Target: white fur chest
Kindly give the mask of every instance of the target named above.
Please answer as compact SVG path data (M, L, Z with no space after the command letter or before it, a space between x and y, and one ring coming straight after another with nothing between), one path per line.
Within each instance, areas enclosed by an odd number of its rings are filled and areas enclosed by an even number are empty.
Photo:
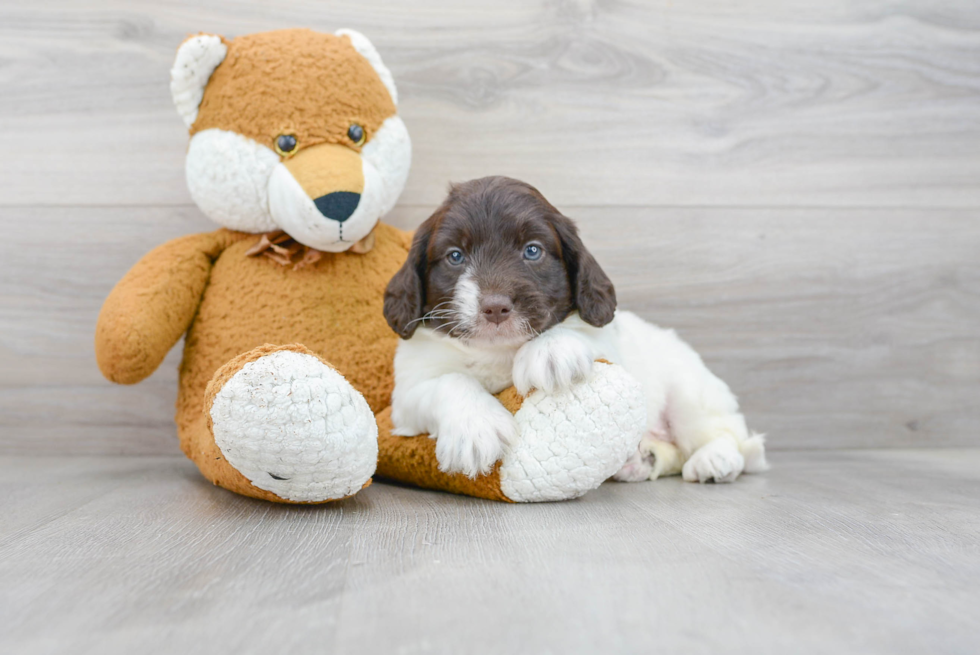
M462 353L462 362L466 373L477 379L485 389L492 393L497 393L512 385L512 371L516 348L481 350L474 350Z
M484 348L474 348L457 339L451 338L427 328L419 328L411 340L400 342L395 357L395 395L399 394L400 389L406 390L426 380L449 374L463 374L479 382L482 387L492 394L511 386L513 361L519 345Z

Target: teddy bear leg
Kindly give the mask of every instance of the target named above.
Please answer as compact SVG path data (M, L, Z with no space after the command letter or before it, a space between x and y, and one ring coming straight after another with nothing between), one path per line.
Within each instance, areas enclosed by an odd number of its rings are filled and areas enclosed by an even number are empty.
M368 403L336 370L312 352L299 345L259 347L234 359L217 371L207 388L204 406L214 445L210 450L216 456L198 464L204 473L217 484L246 495L280 502L301 503L325 502L350 496L369 484L377 463L377 424Z
M435 449L435 442L427 436L403 437L393 435L390 408L379 413L380 445L378 475L422 487L510 502L539 502L564 500L578 497L596 488L621 468L637 447L644 432L647 417L646 402L641 385L620 366L597 362L589 379L566 391L550 394L537 390L524 399L512 387L497 395L504 407L515 414L519 435L490 474L471 479L460 473L448 474L440 471Z
M526 398L515 416L520 430L520 438L506 453L499 470L502 490L510 499L520 502L556 501L578 497L597 487L618 471L637 448L647 421L646 401L641 386L622 367L604 362L596 362L589 380L575 385L568 391L552 394L536 391Z

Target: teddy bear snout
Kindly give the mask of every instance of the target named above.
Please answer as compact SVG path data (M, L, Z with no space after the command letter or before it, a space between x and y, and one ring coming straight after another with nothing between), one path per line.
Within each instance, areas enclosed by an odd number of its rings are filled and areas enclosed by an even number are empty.
M336 191L318 197L314 199L314 203L321 214L328 218L342 223L348 219L355 211L362 196L358 193L343 191Z

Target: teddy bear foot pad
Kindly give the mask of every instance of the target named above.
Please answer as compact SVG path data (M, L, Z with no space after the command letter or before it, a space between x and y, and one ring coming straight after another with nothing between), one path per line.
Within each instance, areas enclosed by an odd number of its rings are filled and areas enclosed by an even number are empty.
M376 421L365 399L340 374L314 354L300 346L270 347L266 346L233 361L217 373L208 392L210 421L215 442L228 462L258 488L291 502L320 502L352 496L368 483L375 470L378 451Z
M411 437L394 436L389 407L378 415L381 436L378 476L419 486L495 500L518 503L560 501L579 497L596 488L620 469L634 452L646 428L646 401L641 387L622 367L597 361L590 379L564 392L548 394L536 390L523 400L512 387L497 395L504 407L513 412L519 428L518 438L491 473L471 479L460 473L446 474L438 468L434 441L426 435Z

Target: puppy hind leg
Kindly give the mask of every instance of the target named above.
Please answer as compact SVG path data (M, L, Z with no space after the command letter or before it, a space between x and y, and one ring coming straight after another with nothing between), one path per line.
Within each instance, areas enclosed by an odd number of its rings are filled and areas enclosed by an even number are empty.
M663 477L681 474L684 458L681 452L674 443L658 439L647 439L645 436L640 445L640 449L649 453L654 458L654 465L649 476L650 481Z
M614 480L624 482L633 482L649 480L680 474L685 459L675 444L667 440L666 432L648 431L642 438L637 449L623 467L613 476Z
M612 479L621 482L641 482L649 479L653 469L654 459L643 454L639 448L630 455L630 457L622 467L613 475Z
M756 433L751 433L747 439L739 444L739 449L745 460L745 464L744 473L760 473L769 470L770 467L767 461L765 451L765 435Z
M741 452L743 444L749 443L748 450L754 465L758 465L762 441L753 435L751 443L744 417L739 411L737 401L724 382L714 376L705 368L705 374L695 383L672 390L668 404L668 416L673 436L682 452L689 456L681 469L684 480L703 482L732 482L745 470L746 458Z
M744 469L745 461L733 439L722 437L711 441L694 452L684 465L682 469L683 480L690 482L714 482L721 483L734 482Z

